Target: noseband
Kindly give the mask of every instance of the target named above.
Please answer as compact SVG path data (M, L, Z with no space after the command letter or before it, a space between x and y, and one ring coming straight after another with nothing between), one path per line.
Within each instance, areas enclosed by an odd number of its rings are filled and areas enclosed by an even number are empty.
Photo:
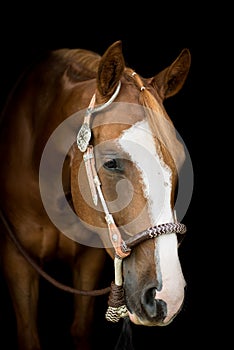
M91 137L90 121L92 114L99 112L109 106L116 98L120 90L121 82L119 82L115 91L109 100L105 103L95 107L96 94L93 95L85 115L83 123L77 135L77 145L80 151L84 153L83 158L85 164L86 172L91 192L94 205L96 206L99 198L103 208L111 242L115 251L115 257L114 261L115 271L115 281L111 286L112 289L110 294L108 303L109 305L106 315L106 319L112 322L117 322L122 317L126 317L128 314L127 308L124 304L124 295L122 285L122 259L129 256L133 247L149 239L155 238L161 235L174 233L177 234L184 234L187 230L184 224L177 222L160 224L149 228L135 235L124 241L111 213L110 213L101 188L101 183L96 171L95 160L93 150L93 146L89 144ZM140 89L143 91L144 87Z

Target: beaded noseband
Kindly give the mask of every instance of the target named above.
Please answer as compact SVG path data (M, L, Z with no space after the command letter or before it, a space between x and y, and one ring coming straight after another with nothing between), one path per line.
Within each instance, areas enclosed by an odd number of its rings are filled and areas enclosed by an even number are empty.
M128 316L128 311L124 301L124 296L122 276L122 259L130 255L132 248L142 242L149 239L155 238L161 235L174 233L183 234L186 232L186 226L183 224L178 222L161 224L147 229L131 237L124 241L118 228L116 225L113 217L109 211L101 187L101 183L96 171L95 160L93 150L93 146L89 144L91 137L90 119L92 115L104 109L110 105L118 95L121 85L120 81L114 93L106 103L94 107L95 105L96 94L94 94L86 111L83 123L77 135L77 145L80 151L84 153L83 158L85 164L86 172L93 201L96 207L99 198L105 214L105 219L108 227L109 235L112 244L115 251L114 265L115 269L115 280L111 285L111 291L108 302L108 308L106 314L106 320L113 322L118 322L120 318ZM139 90L143 91L145 88L144 86Z

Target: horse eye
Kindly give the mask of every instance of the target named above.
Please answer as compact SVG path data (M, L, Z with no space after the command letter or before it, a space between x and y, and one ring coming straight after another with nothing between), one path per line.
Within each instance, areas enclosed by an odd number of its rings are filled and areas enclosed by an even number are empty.
M107 169L117 169L118 167L116 159L112 159L104 163L104 167Z

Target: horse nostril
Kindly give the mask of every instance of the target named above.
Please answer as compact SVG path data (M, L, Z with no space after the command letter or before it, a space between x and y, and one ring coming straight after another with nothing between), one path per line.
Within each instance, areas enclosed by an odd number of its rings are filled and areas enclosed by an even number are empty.
M164 320L164 319L167 315L167 307L166 303L162 300L160 299L156 299L157 309L157 319L160 320Z
M157 313L157 305L155 297L156 293L156 288L150 288L145 291L142 296L142 304L148 316L152 317L156 317Z
M163 320L167 314L167 309L166 304L163 300L155 298L156 294L156 288L149 288L143 293L142 298L142 305L148 317L152 318L156 318L159 320Z

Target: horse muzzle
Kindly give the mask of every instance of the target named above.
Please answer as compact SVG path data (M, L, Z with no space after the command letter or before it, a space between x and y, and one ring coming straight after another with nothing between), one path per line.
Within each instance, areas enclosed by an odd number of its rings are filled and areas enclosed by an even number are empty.
M156 298L157 293L155 288L150 288L142 293L140 305L135 311L133 307L127 304L128 311L128 315L130 319L134 324L148 326L165 326L172 322L173 319L175 318L182 308L183 303L184 299L184 294L177 300L173 302L169 306L166 301L158 298ZM131 305L135 304L132 301Z

